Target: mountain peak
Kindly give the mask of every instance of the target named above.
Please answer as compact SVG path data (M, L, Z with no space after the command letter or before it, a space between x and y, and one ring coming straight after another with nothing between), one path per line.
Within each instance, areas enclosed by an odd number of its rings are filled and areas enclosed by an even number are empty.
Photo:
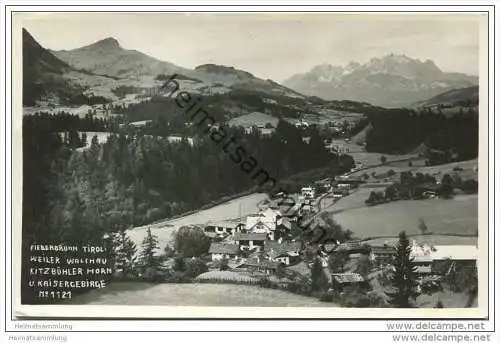
M94 43L81 48L82 49L107 49L105 50L111 49L115 50L116 49L121 49L121 47L119 43L115 38L111 37L107 37Z
M325 68L323 64L313 67L309 72L294 75L284 82L285 86L307 95L322 97L329 100L351 100L370 103L380 106L396 107L413 103L422 99L427 99L433 96L455 88L469 87L477 84L477 78L468 75L457 73L444 73L431 59L421 60L408 56L403 53L390 53L379 57L374 57L363 64L351 62L337 71L335 67Z
M400 63L407 63L415 60L411 58L404 54L399 54L391 53L386 55L381 59L385 60L389 60L394 61Z
M251 78L256 78L251 73L229 66L213 64L205 64L194 67L195 71L199 71L214 74L233 74Z

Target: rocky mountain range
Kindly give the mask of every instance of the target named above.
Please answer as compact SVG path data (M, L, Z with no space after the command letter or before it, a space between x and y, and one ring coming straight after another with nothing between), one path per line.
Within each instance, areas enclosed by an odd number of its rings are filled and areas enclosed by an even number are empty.
M128 78L139 77L143 75L174 74L172 73L185 74L191 73L189 70L175 65L171 63L158 60L136 50L127 50L122 48L116 39L109 37L89 45L71 50L49 51L55 56L72 66L80 69L84 69L97 74L103 74L123 78Z
M379 58L373 58L365 64L351 62L345 66L334 66L327 64L320 65L313 68L307 73L294 75L283 82L284 85L304 94L312 96L317 96L329 100L349 100L367 102L377 106L392 107L398 107L407 106L453 89L468 87L478 84L478 77L459 73L453 73L443 72L432 60L421 61L417 59L413 59L405 55L389 54Z
M106 102L128 105L147 100L151 90L161 86L165 78L175 73L182 89L205 96L207 104L231 117L255 111L282 116L296 116L308 113L319 113L323 116L331 112L334 117L347 113L361 113L373 105L390 107L412 105L421 106L425 100L461 87L470 87L477 84L477 77L454 73L444 73L431 61L421 62L402 55L389 55L380 59L376 58L363 65L353 62L344 67L321 65L314 68L308 73L294 76L285 82L286 86L269 79L261 79L248 72L233 67L214 64L204 64L192 69L184 68L171 63L159 60L138 51L124 49L115 38L107 38L86 46L72 50L50 51L41 46L27 31L23 30L23 72L24 90L23 103L27 106L33 106L42 99L42 106L67 105L89 105Z
M209 90L217 93L226 92L232 89L241 89L259 91L279 95L304 98L304 96L273 81L261 79L248 72L231 67L213 64L200 65L193 69L183 68L172 63L159 60L136 50L128 50L123 48L115 38L106 38L90 45L71 50L49 51L54 55L68 64L76 68L88 71L95 74L116 77L123 80L129 79L139 81L143 85L153 78L159 75L169 75L176 74L185 79L197 84L190 91Z

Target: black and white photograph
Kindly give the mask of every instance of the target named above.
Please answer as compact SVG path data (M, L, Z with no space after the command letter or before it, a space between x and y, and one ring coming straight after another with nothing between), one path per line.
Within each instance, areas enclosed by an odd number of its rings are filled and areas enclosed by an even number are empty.
M112 305L169 307L168 316L176 316L175 307L216 309L255 308L261 318L274 308L309 311L325 318L342 317L345 310L379 309L378 317L395 309L426 310L434 316L487 307L488 293L488 173L487 128L488 108L487 75L481 74L488 65L487 15L479 13L217 12L27 12L14 14L20 54L13 55L23 72L12 77L22 84L22 115L18 113L21 169L12 172L21 180L19 217L12 229L19 233L20 271L17 286L21 304L39 308Z

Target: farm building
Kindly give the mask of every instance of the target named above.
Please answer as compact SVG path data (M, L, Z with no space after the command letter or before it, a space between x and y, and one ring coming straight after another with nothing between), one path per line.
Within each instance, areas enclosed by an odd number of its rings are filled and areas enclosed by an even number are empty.
M274 240L275 238L275 231L278 225L282 225L282 217L280 212L273 209L269 208L261 211L259 213L250 215L246 217L246 223L245 227L248 232L259 233L264 233L269 235L269 239Z
M345 242L347 243L342 243L336 246L335 250L333 251L338 252L344 252L349 254L358 253L364 253L368 251L369 247L359 242Z
M247 233L243 233L239 232L234 235L234 241L239 245L240 249L244 249L251 250L255 249L260 250L264 248L264 242L268 239L268 235L265 233L253 233L255 232Z
M297 252L282 252L280 253L270 253L269 256L270 260L277 263L281 263L287 266L299 263L301 260L300 254Z
M332 193L334 198L340 198L344 196L349 195L348 189L350 188L350 184L348 187L345 183L344 185L343 188L338 188L336 187L332 189Z
M281 243L273 241L266 241L264 247L264 251L271 261L282 263L286 265L294 264L300 262L300 251L302 246L302 242L297 242Z
M237 257L239 253L239 249L238 245L233 244L221 243L211 243L209 250L209 252L211 255L213 261L224 259L231 259Z
M312 187L303 187L301 190L301 196L306 199L313 199L315 196L315 189Z
M436 246L432 246L428 244L424 244L420 245L413 242L411 252L412 264L417 267L417 272L424 275L432 272L440 274L451 268L457 264L476 266L479 253L477 246L473 245L462 245L456 246L450 245Z
M266 273L266 274L270 274L276 270L278 266L278 263L257 257L250 257L244 262L240 264L237 268L240 269L246 269L256 271L262 271Z
M335 177L335 181L338 183L354 185L358 185L365 182L361 177L345 175L343 176L339 176Z
M441 185L436 183L427 182L422 184L415 187L415 191L417 194L421 194L423 197L428 198L437 198Z
M203 230L207 236L212 237L222 236L227 235L231 235L242 230L244 228L245 224L241 222L237 221L219 221L217 222L208 222Z
M440 246L435 246L431 254L433 261L445 260L449 260L465 262L470 261L477 261L479 255L479 251L477 245L438 245Z
M360 274L356 273L332 273L331 276L332 287L334 290L341 291L346 290L344 289L354 287L357 288L362 288L366 286L365 280Z
M393 246L383 245L381 246L370 246L370 260L376 265L380 265L391 264L393 261L396 254L396 250Z

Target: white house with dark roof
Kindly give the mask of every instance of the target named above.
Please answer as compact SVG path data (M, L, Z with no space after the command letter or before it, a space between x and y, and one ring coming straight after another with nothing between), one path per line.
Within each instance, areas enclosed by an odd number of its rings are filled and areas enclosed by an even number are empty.
M263 233L267 234L270 240L275 240L275 231L278 225L282 225L282 217L280 211L269 208L265 209L267 210L261 210L259 213L248 215L246 219L245 230L248 232L259 233Z
M229 235L233 235L237 232L241 232L245 225L243 222L236 220L226 220L222 221L211 221L206 224L203 229L206 235L210 237L217 237Z
M224 258L228 259L232 259L238 256L239 252L239 246L235 244L219 243L211 243L209 250L209 252L211 255L213 261L220 260L224 259Z
M265 241L264 250L265 253L269 259L269 260L287 265L293 264L300 261L300 251L302 246L302 242L291 242L281 243L274 241Z
M268 235L265 233L257 233L253 232L245 233L239 232L234 235L234 240L239 246L241 250L251 250L256 249L260 251L264 248L265 241L268 240Z
M366 285L366 281L360 274L356 273L331 273L332 287L337 290L340 291L344 290L345 287L355 286L360 287Z

